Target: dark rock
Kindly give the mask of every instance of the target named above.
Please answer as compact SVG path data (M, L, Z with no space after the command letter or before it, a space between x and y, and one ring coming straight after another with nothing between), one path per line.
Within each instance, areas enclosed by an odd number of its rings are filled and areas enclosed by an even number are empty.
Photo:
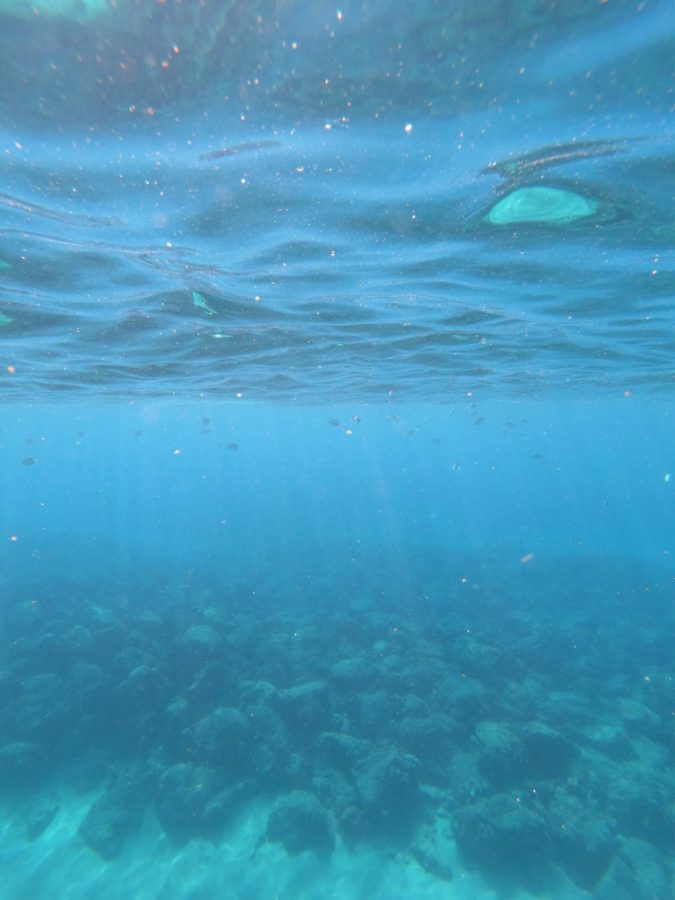
M145 787L142 778L133 770L115 778L105 791L91 806L79 829L80 834L91 849L97 852L106 859L115 858L120 852L125 840L141 827L145 802Z
M616 823L603 818L601 811L576 797L558 791L550 810L550 855L553 861L562 866L570 878L584 891L592 892L609 867L616 847Z
M345 733L325 732L319 737L318 746L330 763L342 771L350 772L360 759L366 757L373 747L372 743Z
M215 771L209 767L186 764L179 764L170 767L163 772L160 778L155 803L158 818L166 833L175 840L182 841L204 833L207 828L204 820L205 810L208 804L224 786Z
M280 717L275 711L264 705L257 705L250 708L249 718L252 748L250 758L251 770L259 780L263 780L268 786L273 784L276 788L296 782L297 765L292 752L285 727Z
M62 679L54 673L43 673L27 679L22 684L23 690L16 717L17 736L31 740L46 741L54 741L66 732L69 712L63 701L64 696Z
M626 836L649 841L668 854L672 849L675 832L675 808L673 786L672 761L665 748L644 739L635 745L639 755L635 761L625 762L619 767L607 788L609 809L613 818L617 821L619 832Z
M102 752L87 751L73 760L64 773L65 782L76 792L80 794L88 794L105 782L110 767Z
M541 891L546 883L550 870L546 855L549 835L547 826L542 817L528 808L515 797L502 794L497 794L456 811L454 817L454 834L463 859L468 867L478 869L485 878L494 883L503 880L517 883L534 892Z
M434 823L421 828L410 850L412 856L424 870L434 877L446 881L452 881L453 873L448 861L448 857L452 849L452 842L447 823L437 819Z
M187 695L191 705L213 707L217 702L217 698L222 697L235 681L236 677L231 667L226 665L221 661L212 661L200 668L194 676L187 690Z
M563 778L569 771L572 762L575 756L575 748L563 735L543 723L533 722L523 727L519 733L524 749L524 758L529 780L542 779Z
M522 666L514 670L513 661L505 652L478 639L472 634L462 634L454 642L452 652L453 661L460 671L480 680L493 678L495 673L505 674L505 669L509 675L516 677L521 674Z
M624 761L635 757L635 753L622 725L620 722L597 723L584 728L584 741L611 759L618 761Z
M668 866L659 850L652 843L632 838L621 840L605 876L593 891L593 900L634 900L638 898L646 900L664 900L673 896L672 887L672 872L668 872Z
M295 731L308 732L317 732L326 726L330 716L330 699L327 684L323 681L312 681L278 691L270 701L273 706Z
M391 692L380 690L371 692L362 692L354 697L355 716L360 732L366 737L372 740L379 738L385 738L390 734L392 721L396 719L398 713L396 696Z
M92 631L92 650L95 658L102 659L111 659L123 648L126 638L125 630L118 624L106 625Z
M415 757L401 753L393 747L382 746L375 749L357 764L354 770L355 783L361 800L358 828L366 837L376 834L388 837L406 833L411 829L416 819L421 798L419 787L419 776L420 764Z
M256 789L254 779L246 779L218 792L205 803L202 814L200 830L205 834L215 836L229 823L245 801L254 796Z
M407 694L403 699L400 709L401 717L423 718L427 718L431 716L431 711L428 703L419 697L413 694Z
M478 753L478 770L489 782L495 790L500 791L519 783L528 773L524 745L511 726L503 722L482 721L476 727L472 742Z
M41 775L46 776L49 766L49 760L46 756L44 750L36 743L24 741L11 741L0 748L0 785L6 788L22 788L28 786L38 779Z
M14 672L9 669L2 669L0 672L0 704L5 707L13 703L20 689L20 684Z
M372 663L362 657L358 656L341 660L332 667L330 674L331 683L343 690L364 690L367 686L372 685L376 671Z
M40 795L31 802L28 808L26 818L26 833L28 840L33 840L40 836L47 828L53 820L59 809L59 802L57 796L51 795Z
M471 728L474 723L487 718L496 711L498 704L494 696L490 695L483 685L478 681L469 677L447 676L438 683L433 693L433 699L435 708L462 722L466 728Z
M93 664L80 662L75 664L70 668L66 681L70 707L77 712L76 730L81 739L85 737L90 741L97 741L105 735L107 730L107 722L110 712L109 698L110 696L108 686L103 682L104 674L101 667Z
M409 716L402 718L395 727L399 738L398 743L425 763L430 764L447 760L456 747L459 729L457 723L448 716L441 713L421 718Z
M95 647L91 632L85 626L78 624L71 629L63 638L63 647L66 658L72 662L83 661L92 661L95 657Z
M180 640L182 647L200 654L209 654L219 648L222 644L221 638L215 629L208 625L192 625L183 635Z
M124 707L145 711L155 705L161 692L161 679L157 668L144 664L139 664L133 668L122 682L114 691L116 698Z
M433 689L447 675L447 666L444 661L434 658L419 656L411 662L406 663L400 671L402 677L410 693L423 697L428 697Z
M216 661L222 656L223 643L217 631L209 625L192 625L177 641L177 652L176 667L179 672L194 673L201 667L212 661Z
M356 811L360 801L357 791L351 780L347 778L339 771L329 766L322 766L319 774L315 775L311 782L314 791L325 806L332 811L340 824L352 816L352 811Z
M623 697L619 702L619 708L618 712L620 720L628 733L638 736L646 735L657 741L663 740L664 736L663 724L660 719L648 706L635 700Z
M484 721L477 725L472 741L479 754L479 769L497 792L526 782L564 777L568 772L575 753L574 746L556 731L540 723L531 723L517 728L504 722Z
M327 811L313 795L303 791L293 791L278 802L268 819L266 839L271 842L281 842L289 855L296 855L304 851L330 852L334 849L335 837L331 817Z
M250 719L237 709L230 707L219 707L212 713L198 722L191 732L195 759L212 767L225 770L229 776L236 777L246 770L252 754L252 731Z

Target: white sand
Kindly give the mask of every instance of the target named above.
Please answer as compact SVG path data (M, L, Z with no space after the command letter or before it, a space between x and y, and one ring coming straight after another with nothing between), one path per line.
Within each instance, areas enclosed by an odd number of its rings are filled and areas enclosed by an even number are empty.
M218 842L193 840L179 848L167 839L153 815L147 812L142 830L128 839L119 858L107 862L87 847L77 830L95 796L61 795L60 810L46 831L32 842L26 839L24 814L20 809L2 817L0 843L0 900L179 900L321 900L495 900L499 896L474 875L462 871L452 845L448 845L448 859L455 875L453 882L442 881L427 874L414 860L401 854L391 858L373 851L352 852L338 842L333 853L322 857L310 851L291 858L279 844L264 844L254 851L265 828L270 804L259 802L246 810ZM510 900L522 900L529 895L511 893Z

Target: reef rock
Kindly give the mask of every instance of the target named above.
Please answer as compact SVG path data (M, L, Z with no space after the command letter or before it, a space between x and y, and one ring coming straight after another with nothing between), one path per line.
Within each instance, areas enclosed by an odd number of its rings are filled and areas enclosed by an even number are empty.
M145 803L143 781L136 772L122 774L115 779L98 799L93 802L79 829L80 834L91 849L97 852L106 859L112 859L118 855L126 838L141 827Z
M333 823L328 812L312 794L302 791L293 791L281 799L269 816L266 834L267 841L282 843L289 855L296 855L304 851L329 852L333 850L335 842Z

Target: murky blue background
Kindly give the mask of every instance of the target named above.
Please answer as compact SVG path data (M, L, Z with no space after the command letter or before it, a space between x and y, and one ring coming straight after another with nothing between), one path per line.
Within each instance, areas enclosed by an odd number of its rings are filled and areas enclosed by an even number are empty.
M0 754L5 898L221 898L493 898L667 899L672 890L672 600L675 581L675 480L672 67L672 2L187 3L119 2L0 4Z

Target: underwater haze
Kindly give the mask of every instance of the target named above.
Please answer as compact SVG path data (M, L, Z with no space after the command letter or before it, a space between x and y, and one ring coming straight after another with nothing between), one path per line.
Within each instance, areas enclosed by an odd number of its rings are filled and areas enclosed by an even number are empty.
M671 0L345 0L0 0L0 900L671 900L675 893L675 155L672 123L675 11Z

